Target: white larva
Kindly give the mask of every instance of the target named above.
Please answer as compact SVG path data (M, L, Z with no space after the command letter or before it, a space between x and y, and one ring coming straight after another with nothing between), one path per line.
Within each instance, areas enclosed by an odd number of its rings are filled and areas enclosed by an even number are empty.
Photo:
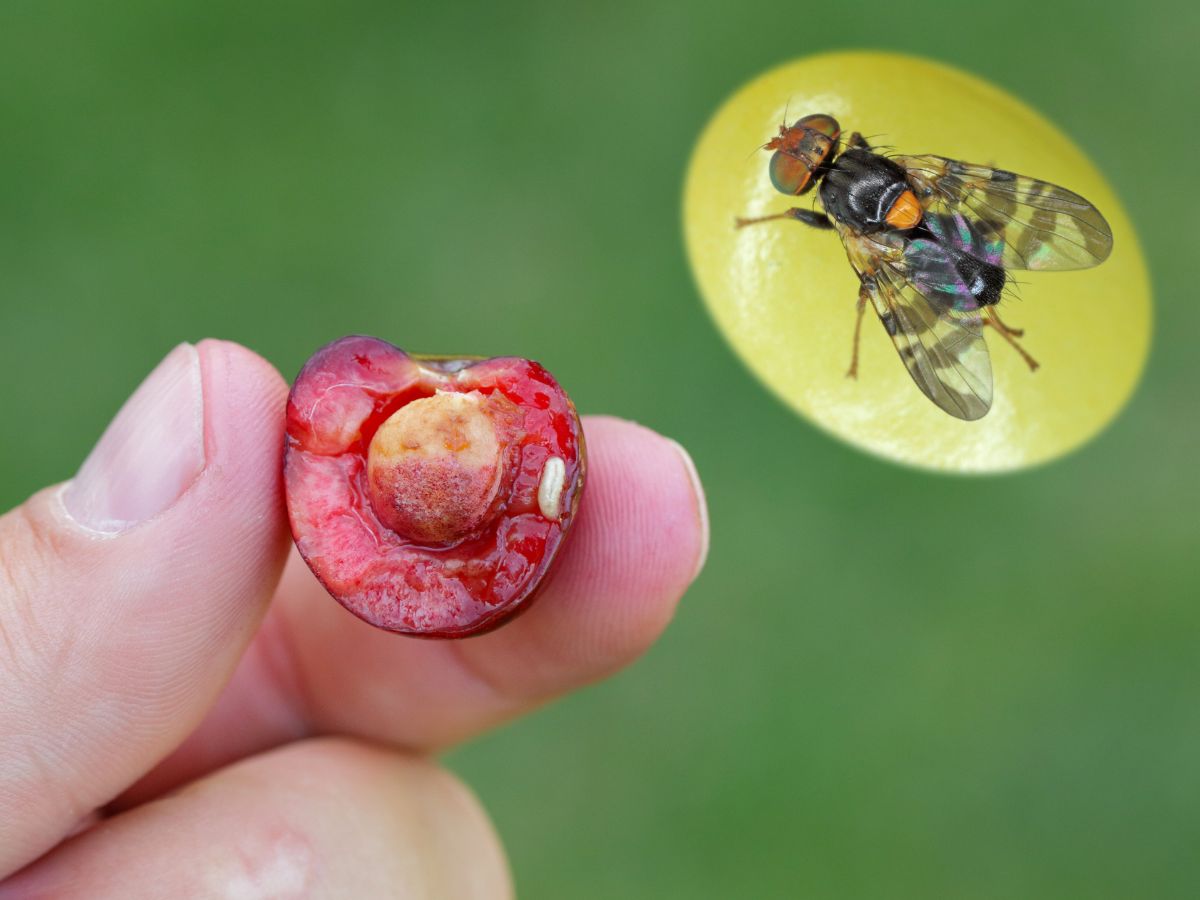
M542 471L537 494L538 506L543 517L552 521L556 521L560 518L562 497L565 480L565 463L560 457L550 457L545 463Z

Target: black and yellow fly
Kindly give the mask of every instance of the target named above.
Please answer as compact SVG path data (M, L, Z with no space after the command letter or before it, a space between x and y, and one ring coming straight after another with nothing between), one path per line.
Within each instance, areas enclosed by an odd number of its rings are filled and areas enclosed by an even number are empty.
M862 314L870 301L915 383L939 407L957 418L974 421L986 414L992 403L992 372L983 329L990 326L1020 353L1033 371L1038 365L1017 341L1023 332L1005 325L995 311L1007 282L1006 270L1063 270L1087 268L1105 261L1112 249L1112 233L1106 220L1090 202L1069 190L1015 173L931 155L884 155L874 151L857 131L843 142L839 123L830 115L814 114L785 125L763 148L773 152L768 170L773 184L782 194L801 195L817 184L824 213L795 207L778 214L737 220L738 227L779 219L792 219L814 227L837 230L861 283L849 376L856 377Z

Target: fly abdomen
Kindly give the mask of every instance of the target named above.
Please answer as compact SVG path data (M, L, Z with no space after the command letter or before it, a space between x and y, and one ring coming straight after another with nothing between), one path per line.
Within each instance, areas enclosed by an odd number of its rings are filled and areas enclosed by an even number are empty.
M920 236L908 240L905 245L903 262L907 280L939 311L952 309L964 312L997 303L1002 295L1006 276L1001 266L981 260L964 251L939 240L928 230L922 229Z
M1003 242L990 227L956 212L951 215L928 213L917 228L913 230L905 246L904 259L910 280L935 306L965 311L999 303L1006 281L1006 273L1001 263Z
M985 262L960 251L956 251L955 265L962 283L974 298L978 306L994 305L1000 301L1007 275L1002 267Z

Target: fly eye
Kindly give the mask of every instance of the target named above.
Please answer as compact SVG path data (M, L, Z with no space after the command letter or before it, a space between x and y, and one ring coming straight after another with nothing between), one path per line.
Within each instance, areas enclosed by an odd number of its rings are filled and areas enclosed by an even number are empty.
M836 140L840 133L840 124L833 117L823 114L812 114L804 117L797 121L794 127L809 129L824 135L832 140Z
M804 193L812 184L811 180L812 172L804 160L781 151L776 151L771 158L769 166L769 173L771 181L775 188L782 193L790 195L798 195Z

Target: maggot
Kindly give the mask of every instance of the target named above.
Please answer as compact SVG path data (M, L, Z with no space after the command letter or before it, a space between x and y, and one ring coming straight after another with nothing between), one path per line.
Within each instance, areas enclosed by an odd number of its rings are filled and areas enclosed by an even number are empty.
M566 470L564 460L558 457L550 457L543 466L537 496L539 509L544 518L556 522L561 516L561 502L565 479Z

